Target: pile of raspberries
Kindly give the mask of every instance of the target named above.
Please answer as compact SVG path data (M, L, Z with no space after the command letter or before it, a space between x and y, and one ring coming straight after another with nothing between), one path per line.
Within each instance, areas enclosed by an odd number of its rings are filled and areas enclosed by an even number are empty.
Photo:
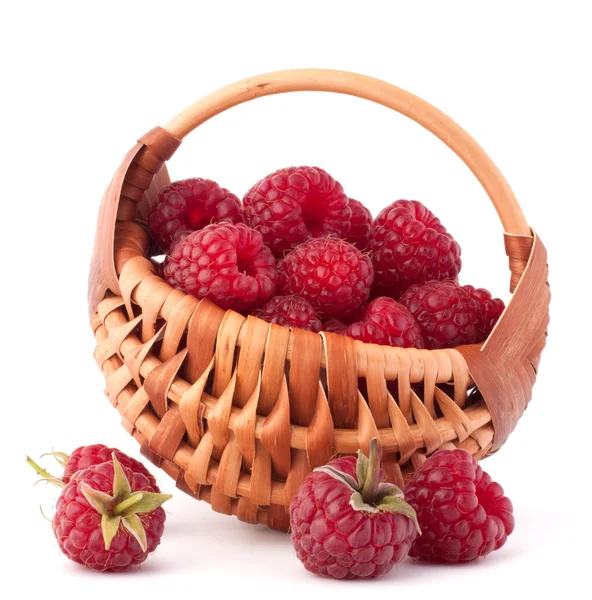
M155 268L171 285L198 298L207 298L224 308L255 316L268 322L309 331L339 333L364 342L401 347L436 349L484 342L504 309L504 303L483 289L457 283L462 261L460 246L432 212L418 201L397 200L382 210L375 219L361 202L348 197L339 182L321 168L304 166L281 169L261 179L246 194L242 200L213 181L196 177L176 182L162 189L150 209L148 224L157 254L167 254L163 265L155 262Z

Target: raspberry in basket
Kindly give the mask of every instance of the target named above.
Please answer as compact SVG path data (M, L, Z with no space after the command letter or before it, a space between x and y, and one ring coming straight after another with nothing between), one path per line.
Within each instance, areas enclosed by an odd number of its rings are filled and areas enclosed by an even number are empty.
M363 306L368 298L373 278L373 271L370 259L348 242L332 237L311 239L301 244L291 251L278 264L279 279L278 286L282 294L298 295L308 300L317 313L331 317L338 317L346 315Z
M481 469L472 456L462 449L437 451L416 472L413 480L405 489L406 500L415 508L423 536L415 540L410 553L412 557L428 561L449 562L467 562L486 555L502 547L514 528L513 506L500 485L492 481L490 476Z
M151 207L149 217L149 227L153 239L165 253L169 251L171 244L183 234L200 229L214 222L228 221L234 223L242 222L240 201L236 196L213 181L201 178L192 178L175 182L161 189L158 195L157 200Z
M122 571L142 563L159 544L163 531L166 516L161 504L172 497L161 493L157 486L151 484L147 476L120 465L114 453L111 460L76 472L62 491L56 505L56 511L52 520L52 527L60 548L68 558L91 569L99 571Z
M348 325L342 322L337 319L329 319L323 323L322 329L327 332L343 334L348 329Z
M373 220L370 211L360 201L349 198L349 205L352 211L351 224L349 231L346 238L347 240L361 250L364 250L367 244L368 237Z
M462 286L451 280L445 281L434 281L412 286L401 296L400 302L410 310L420 328L427 348L432 349L453 347L483 341L490 332L503 309L503 302L497 299L492 300L488 291L470 286Z
M198 231L191 233L174 243L165 262L164 274L167 281L173 286L200 298L208 298L224 309L249 310L262 305L275 293L277 277L274 258L270 250L264 244L260 233L242 224L219 223L210 225Z
M297 296L275 296L260 309L253 311L251 314L268 322L284 326L293 327L318 333L321 331L322 325L321 321L317 317L313 308L306 300Z
M408 309L391 298L385 297L379 297L372 301L364 310L361 321L351 324L345 333L350 337L368 343L410 348L424 348L424 344L420 329Z
M264 241L279 258L288 250L309 237L322 237L333 234L339 237L345 237L350 227L351 210L348 199L339 183L323 170L317 167L302 166L281 169L267 176L258 182L248 191L243 200L245 221L250 226L261 232Z
M290 524L292 541L298 557L307 569L313 573L338 579L372 578L388 573L394 565L405 558L419 530L414 510L403 498L401 490L392 484L384 482L386 474L380 467L380 454L376 440L372 440L368 459L360 450L357 458L350 456L339 458L322 467L318 468L306 477L290 504Z
M371 227L367 248L371 255L375 273L374 295L386 295L397 299L411 285L432 280L455 279L461 268L460 247L436 217L424 205L417 201L397 200L381 211Z

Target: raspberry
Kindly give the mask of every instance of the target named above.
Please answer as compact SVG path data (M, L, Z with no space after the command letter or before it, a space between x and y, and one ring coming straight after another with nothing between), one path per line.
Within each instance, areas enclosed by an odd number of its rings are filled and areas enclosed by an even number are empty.
M247 310L260 306L273 295L276 286L277 274L275 267L275 260L271 252L264 244L260 233L242 224L219 223L210 225L201 230L191 233L174 244L165 262L164 274L167 281L173 286L194 295L198 298L208 298L225 309Z
M153 552L160 543L166 516L160 505L172 496L162 494L143 474L121 466L115 459L76 472L64 488L57 502L55 514L52 521L52 527L60 548L68 558L91 569L99 571L122 571L145 561L149 553ZM143 493L136 503L131 502L125 512L119 512L117 508L127 501L137 498L139 492Z
M410 287L401 297L400 302L410 310L420 328L427 348L431 349L456 347L460 345L476 343L485 340L503 309L503 302L497 299L492 300L488 291L470 286L461 286L456 282L448 280L446 281L433 281Z
M367 248L371 255L375 273L375 284L374 295L386 295L398 298L410 285L431 280L454 279L461 269L460 247L432 213L418 201L398 200L381 211L371 227Z
M254 316L262 319L270 323L312 331L317 333L321 331L322 324L316 315L312 306L304 299L297 296L277 296L273 298L261 308L251 313Z
M299 295L309 301L315 310L323 315L339 317L352 312L364 305L368 297L373 278L373 271L370 259L348 242L336 238L330 237L321 239L311 239L301 244L289 253L278 264L279 279L278 286L283 294Z
M367 244L368 237L373 220L370 212L360 201L349 198L349 205L352 211L351 224L346 240L353 244L360 250L364 250Z
M248 191L243 200L245 222L262 233L264 241L278 257L282 257L284 253L309 237L322 237L333 234L343 238L350 228L351 208L341 185L323 170L317 167L302 166L281 169L267 176L258 182Z
M409 348L423 348L424 344L420 330L409 310L389 297L379 297L370 303L363 312L361 321L350 325L345 334L362 342Z
M492 298L490 292L482 288L475 289L474 287L467 285L463 288L468 291L470 295L478 304L480 316L475 342L480 343L486 340L505 308L504 302L498 298Z
M192 178L172 183L166 187L162 188L158 194L157 201L150 207L149 226L153 239L165 253L169 251L172 242L179 238L182 234L200 229L213 222L228 221L234 223L242 222L240 201L236 196L213 181L200 178Z
M66 460L62 480L66 483L68 483L73 474L80 470L86 469L94 465L100 464L112 460L113 452L122 466L130 469L134 472L143 474L148 479L150 486L156 487L156 481L152 475L143 464L119 450L114 448L110 448L101 444L94 444L76 448Z
M369 459L358 451L358 460L351 456L336 459L324 467L318 468L306 477L290 504L290 525L292 541L298 557L307 569L313 573L338 579L372 578L388 573L394 565L404 559L417 535L414 510L402 499L402 491L390 483L379 483L387 477L380 467L377 444L372 440Z
M428 561L467 562L486 555L502 547L514 528L513 506L500 485L492 481L490 476L481 469L471 455L462 449L437 451L416 472L413 480L405 489L406 500L415 508L423 536L415 540L410 553L412 557Z
M347 330L348 326L344 323L336 319L329 319L323 323L323 328L322 326L323 331L342 334Z

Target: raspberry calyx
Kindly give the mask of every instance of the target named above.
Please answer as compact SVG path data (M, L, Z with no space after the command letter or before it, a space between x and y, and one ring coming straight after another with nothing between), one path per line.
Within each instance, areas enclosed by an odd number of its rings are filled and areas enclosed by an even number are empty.
M143 552L147 552L147 543L146 532L138 514L150 512L155 510L172 497L173 495L142 491L132 492L130 484L114 452L112 456L114 470L113 491L112 495L95 489L84 481L80 483L80 490L90 505L101 514L101 527L106 551L110 548L111 542L119 530L121 524L138 542Z
M404 515L413 521L418 533L422 535L417 519L416 513L413 507L405 501L403 491L395 485L390 483L381 481L381 453L376 438L372 438L370 445L369 457L365 456L361 450L357 451L356 478L335 468L329 464L316 468L314 472L323 472L352 489L349 505L355 510L367 513L374 513L385 512Z

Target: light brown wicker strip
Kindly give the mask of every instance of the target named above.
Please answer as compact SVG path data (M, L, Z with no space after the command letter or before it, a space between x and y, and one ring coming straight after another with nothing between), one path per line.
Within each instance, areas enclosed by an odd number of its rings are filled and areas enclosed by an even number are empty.
M501 447L528 404L546 337L549 298L545 250L539 238L532 233L506 180L478 144L454 122L426 102L392 85L360 75L335 71L303 70L266 74L223 88L187 109L165 127L152 129L126 156L103 197L89 281L89 306L96 343L95 359L105 375L107 396L120 413L124 427L139 441L143 454L173 477L181 490L210 503L215 511L235 515L246 523L262 523L285 531L288 526L286 507L306 474L338 454L367 450L370 439L378 438L389 478L400 485L435 449L460 446L479 459ZM149 204L170 180L165 165L189 131L225 109L261 96L299 90L328 91L354 95L377 102L410 117L438 136L468 165L488 193L505 228L505 247L510 260L512 299L486 344L434 351L378 347L330 333L317 334L283 328L200 301L175 290L154 274L154 265L146 257L151 243L144 227Z

